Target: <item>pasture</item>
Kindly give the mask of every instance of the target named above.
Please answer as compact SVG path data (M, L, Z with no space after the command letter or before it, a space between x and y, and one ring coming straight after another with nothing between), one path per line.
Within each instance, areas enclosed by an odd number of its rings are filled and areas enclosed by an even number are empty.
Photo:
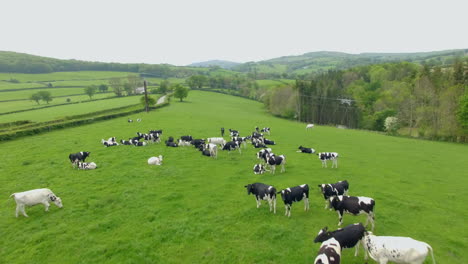
M126 117L24 138L0 144L3 155L0 164L0 193L3 200L0 210L0 263L312 263L320 245L312 243L318 231L326 225L333 230L337 228L338 218L336 213L324 209L324 200L316 185L348 179L350 186L349 195L373 197L376 202L376 235L409 236L432 245L437 263L465 263L468 234L465 221L468 217L467 196L468 147L464 145L391 137L372 132L340 129L322 126L306 131L305 124L272 117L257 102L221 94L191 91L186 102L173 101L170 106L152 112L129 116L134 119L141 117L143 122L127 123ZM251 133L255 127L271 126L271 136L265 136L279 144L272 147L274 153L286 155L286 173L254 175L251 168L258 162L254 154L258 151L250 145L240 153L219 151L218 159L205 157L192 147L167 148L163 143L144 147L120 146L104 148L99 141L113 136L124 140L151 129L163 129L162 139L191 135L195 138L220 136L220 127L238 129L243 137ZM275 186L278 190L306 183L310 186L310 211L303 212L303 202L293 204L290 218L285 217L283 203L278 195L276 215L270 213L265 202L257 210L253 196L248 196L244 184L260 182ZM14 217L15 205L9 194L36 188L49 188L62 198L64 208L60 209L52 205L46 213L42 205L26 208L29 218ZM339 153L338 169L322 168L316 155L296 153L299 145L322 151ZM67 154L91 150L91 156L86 160L97 162L98 170L82 171L71 168ZM354 250L343 250L342 263L364 263L362 247L359 256L354 258ZM163 154L163 165L149 167L147 158ZM365 220L365 216L344 215L344 225ZM429 256L425 263L433 263Z

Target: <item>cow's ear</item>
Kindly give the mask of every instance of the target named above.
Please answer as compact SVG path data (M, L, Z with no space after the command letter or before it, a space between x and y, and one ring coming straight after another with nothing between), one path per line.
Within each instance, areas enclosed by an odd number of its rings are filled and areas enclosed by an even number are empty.
M329 230L328 229L327 225L326 228L325 226L323 230L325 231Z

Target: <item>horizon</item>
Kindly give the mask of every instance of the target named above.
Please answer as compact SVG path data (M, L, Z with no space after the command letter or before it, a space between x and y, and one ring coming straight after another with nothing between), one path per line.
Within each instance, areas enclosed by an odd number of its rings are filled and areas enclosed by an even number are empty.
M237 62L261 61L284 56L295 56L316 51L333 51L351 54L368 53L411 53L458 49L468 46L468 37L465 33L464 11L468 9L468 2L460 0L448 0L443 2L415 0L410 2L401 0L383 1L362 0L358 2L339 1L329 2L315 2L300 0L289 3L263 0L253 1L227 1L203 0L195 2L183 0L163 1L136 0L130 4L123 0L107 1L93 1L89 0L64 2L59 0L34 1L26 0L28 9L23 1L9 1L2 4L2 9L7 11L0 18L3 25L0 49L52 58L89 61L128 63L169 64L179 66L212 60L221 60Z

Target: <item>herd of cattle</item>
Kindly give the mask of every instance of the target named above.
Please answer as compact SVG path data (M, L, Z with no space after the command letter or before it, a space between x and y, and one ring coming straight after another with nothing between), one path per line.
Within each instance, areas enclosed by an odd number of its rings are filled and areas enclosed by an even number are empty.
M389 261L397 263L422 264L430 251L434 264L435 261L431 247L427 244L407 237L379 236L373 235L375 217L374 212L375 202L373 198L358 196L348 196L349 184L347 180L334 183L324 183L318 185L325 201L325 207L337 212L339 219L338 226L342 226L344 213L355 215L365 214L367 217L365 225L361 223L352 224L334 231L329 231L327 227L320 230L314 242L322 242L314 264L336 264L341 262L341 249L355 247L355 256L357 256L360 243L364 248L366 261L369 255L380 264L384 264ZM256 148L263 148L255 154L262 163L255 164L253 170L255 174L261 174L267 171L274 173L277 165L281 165L281 172L285 172L286 155L276 155L265 145L276 145L274 141L264 138L264 133L270 135L270 128L266 127L260 130L257 126L255 131L247 137L240 137L238 130L229 129L231 141L227 141L222 137L215 137L204 139L194 139L190 136L182 136L176 142L172 136L165 141L165 145L169 147L192 146L201 151L202 155L217 158L218 148L229 151L238 150L241 154L241 145L245 148L248 141ZM273 186L259 182L245 185L248 195L253 194L258 209L263 201L268 201L270 212L276 213L276 195L280 194L285 206L285 215L291 217L291 208L294 202L304 201L304 210L309 211L309 185L305 184L286 188L279 191ZM26 218L25 206L32 206L38 204L43 204L47 212L52 201L59 209L63 207L61 198L57 196L49 189L44 188L15 193L11 195L16 200L16 218L21 212ZM119 142L123 145L145 146L151 143L161 143L162 130L152 130L145 134L137 132L137 136ZM90 152L77 152L69 155L69 159L73 166L83 170L96 169L97 165L93 162L85 162L86 158L90 156ZM333 161L332 167L337 168L338 153L332 152L317 153L319 159L322 163L322 167L327 167L327 161ZM106 140L101 141L105 147L120 145L114 136ZM148 158L148 165L162 165L163 156ZM298 152L311 154L316 153L314 149L300 146ZM372 232L365 229L369 221L372 226ZM306 129L314 128L312 124L308 124ZM220 134L224 137L224 127Z

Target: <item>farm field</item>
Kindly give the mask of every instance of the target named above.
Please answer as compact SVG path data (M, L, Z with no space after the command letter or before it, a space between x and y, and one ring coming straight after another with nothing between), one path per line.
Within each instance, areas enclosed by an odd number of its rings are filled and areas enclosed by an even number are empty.
M141 96L129 96L127 97L113 98L113 99L85 102L77 104L62 105L54 107L40 109L10 114L0 115L0 123L12 122L19 120L30 120L36 122L41 122L54 120L62 117L82 114L114 108L128 106L138 104ZM81 95L82 100L89 100L89 96ZM79 100L78 98L70 97L72 101ZM67 98L60 98L63 104ZM0 111L4 110L0 103ZM14 108L14 103L19 103L17 102L11 102Z
M386 136L378 133L319 126L310 131L305 131L305 124L272 117L263 108L261 103L226 95L191 90L186 102L172 101L172 105L150 112L0 143L4 155L0 167L0 195L5 198L0 210L0 263L312 263L320 245L312 243L319 230L326 226L333 230L337 228L338 218L336 213L324 209L324 200L316 185L348 179L350 186L349 195L373 197L376 201L376 235L408 236L426 242L432 246L437 263L468 263L464 259L468 242L466 223L468 217L466 179L468 146ZM286 155L286 173L254 175L251 168L258 162L254 154L258 151L249 145L241 154L220 152L217 159L206 157L192 147L169 148L159 143L144 147L120 146L104 148L99 140L113 136L124 140L151 129L164 129L163 141L170 136L192 135L195 139L218 136L221 127L236 129L244 136L251 133L255 126L270 126L272 133L266 138L277 141L278 145L272 146L274 153ZM290 218L285 217L283 203L278 196L276 215L269 212L266 202L257 210L253 196L248 196L244 185L260 181L275 186L278 190L306 183L310 186L310 211L303 212L303 202L293 204ZM42 205L26 208L29 218L14 217L15 203L9 194L36 188L49 188L62 198L64 208L60 209L52 205L46 213ZM338 169L322 168L316 155L296 153L299 144L319 151L338 152L340 156ZM71 168L67 154L91 150L89 161L97 162L98 169L93 171L79 171ZM354 257L354 249L344 249L341 263L364 263L362 247L358 257ZM149 167L147 158L163 154L163 166ZM364 216L344 215L344 225L366 220ZM127 118L142 118L142 122L127 123ZM52 114L41 111L36 118ZM425 263L433 263L429 256Z

